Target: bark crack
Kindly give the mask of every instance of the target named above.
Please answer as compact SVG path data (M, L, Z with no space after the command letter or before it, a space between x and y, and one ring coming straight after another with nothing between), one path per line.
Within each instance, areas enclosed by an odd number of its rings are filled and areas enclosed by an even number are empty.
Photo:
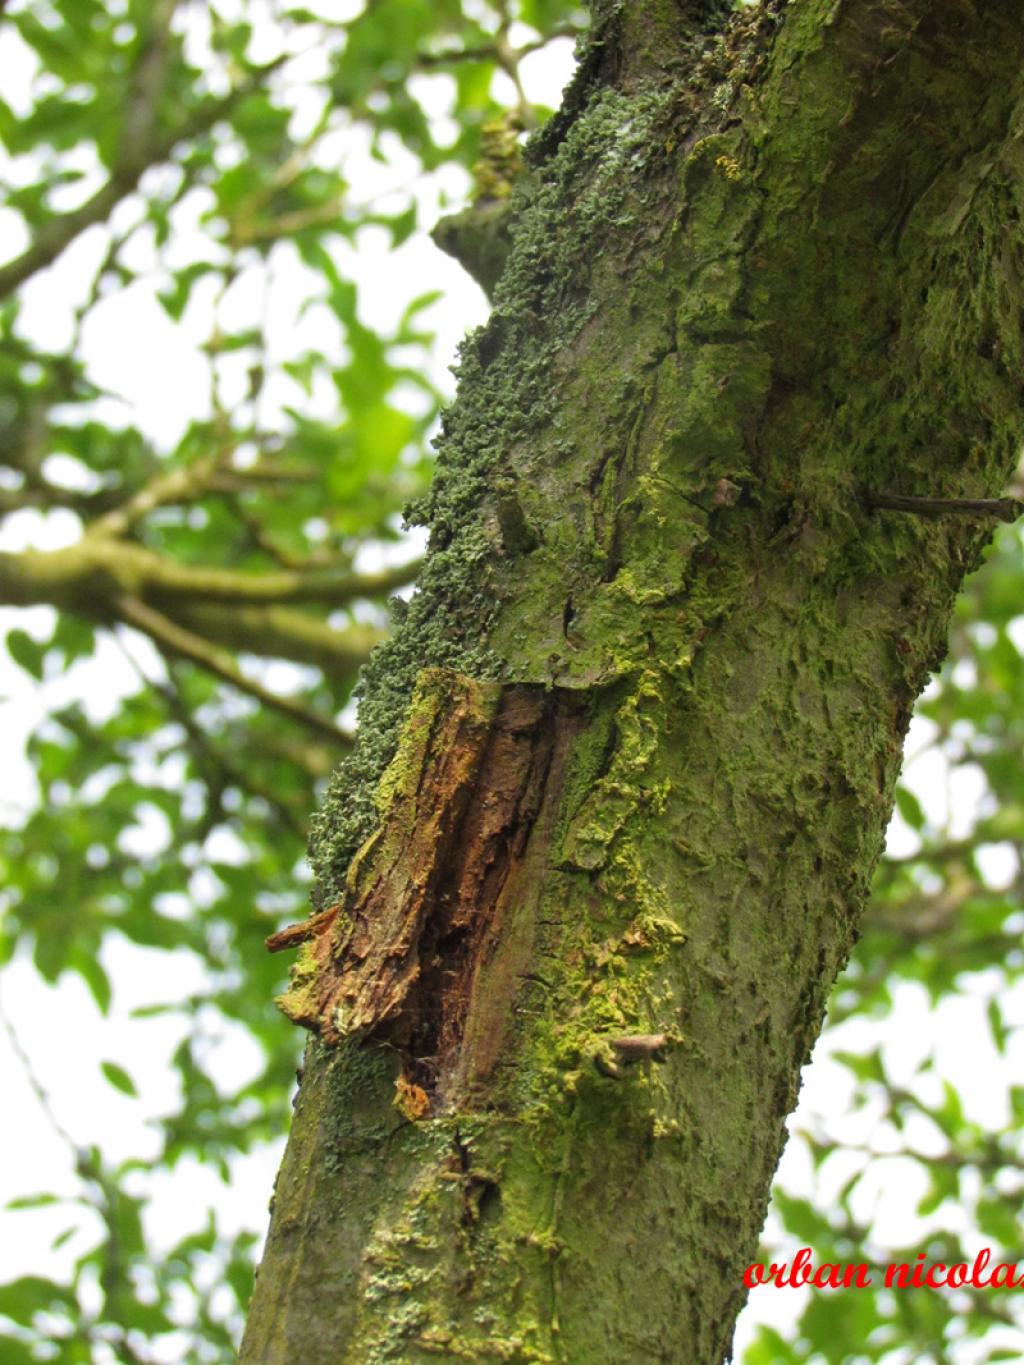
M343 900L330 911L272 937L267 946L276 949L304 943L289 992L278 1001L285 1014L332 1044L355 1034L389 1044L403 1056L403 1082L436 1104L448 1102L463 1085L483 1083L499 1050L514 992L520 987L523 944L532 939L529 848L542 808L557 799L563 757L583 704L571 693L538 685L480 683L442 669L424 670L397 757L381 782L382 816L379 828L352 861ZM541 841L546 849L551 819L545 819ZM527 920L525 935L509 920Z

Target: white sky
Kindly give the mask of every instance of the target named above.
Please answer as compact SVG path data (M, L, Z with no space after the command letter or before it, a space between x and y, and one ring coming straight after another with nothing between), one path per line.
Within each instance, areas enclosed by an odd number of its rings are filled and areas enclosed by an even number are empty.
M14 1023L61 1123L80 1146L95 1141L111 1157L154 1157L158 1144L148 1120L176 1106L177 1083L169 1058L185 1031L181 1018L132 1019L133 1008L159 1000L181 999L202 984L202 965L189 953L152 953L111 934L102 958L115 987L111 1013L103 1018L79 978L68 974L54 988L44 984L26 959L14 962L0 984L3 1011ZM990 1045L984 1013L987 996L1003 989L1000 973L991 973L932 1011L923 991L908 984L896 990L897 1010L883 1025L858 1018L829 1034L808 1071L794 1127L823 1127L835 1137L885 1153L897 1139L870 1109L844 1116L852 1090L851 1074L828 1054L879 1040L892 1073L909 1084L925 1052L934 1051L936 1074L957 1086L970 1119L999 1126L1007 1122L1007 1086L1022 1074L1023 1044L1000 1059ZM200 295L176 326L155 301L153 279L109 297L93 311L83 347L93 377L120 396L107 409L121 412L163 449L171 448L189 422L208 411L208 376L199 348L209 332L210 303ZM439 332L434 379L450 392L449 363L462 333L485 317L484 297L468 277L421 232L395 253L383 231L370 229L341 254L346 274L359 282L362 318L370 326L392 329L409 299L431 287L446 293L425 319ZM158 656L146 640L127 635L122 646L105 638L94 658L39 686L0 656L0 768L6 773L0 818L16 822L37 798L34 780L24 754L25 738L47 712L78 697L98 720L139 684L125 647L151 677L161 671ZM154 1198L147 1219L154 1245L166 1247L200 1223L202 1206L214 1206L221 1228L264 1230L269 1195L284 1138L247 1157L234 1160L231 1189L193 1162L145 1181ZM6 1036L0 1032L0 1091L7 1116L0 1167L0 1202L41 1191L70 1193L76 1188L68 1154L40 1108ZM0 1281L29 1272L61 1277L95 1234L86 1220L59 1207L2 1214ZM932 823L956 836L968 831L985 788L976 769L951 770L937 751L927 749L930 725L915 720L910 737L910 780ZM95 228L25 290L25 331L42 345L59 346L67 340L71 302L104 247L103 232ZM879 1161L855 1211L883 1245L922 1235L928 1223L914 1213L923 1177L912 1165ZM269 311L284 355L322 334L331 346L332 324L315 310L297 319L295 301L302 293L302 266L283 252ZM350 179L368 199L413 182L417 164L398 149L384 167L368 156L365 140L349 134L335 150L344 155ZM77 520L66 511L45 516L29 511L10 517L0 529L0 549L53 548L77 538ZM232 1087L258 1067L257 1049L243 1029L210 1020L213 1075ZM765 1287L755 1292L737 1333L737 1360L759 1319L784 1328L799 1310L805 1291L784 1293ZM523 73L531 97L551 102L571 70L571 44L562 42L528 60ZM421 180L416 191L427 226L440 214L441 201L465 193L465 178L455 171ZM6 97L16 108L25 104L29 70L6 29L0 38ZM794 1141L783 1160L780 1176L791 1193L811 1194L811 1169L806 1149ZM49 609L0 610L0 630L18 625L41 638L49 632ZM125 1067L141 1092L137 1101L120 1095L105 1082L98 1067L106 1059ZM177 250L202 250L195 202L180 215ZM1007 884L1015 871L1013 855L994 847L985 867L994 884ZM0 211L0 260L17 254L24 243L17 224ZM897 854L914 850L917 837L897 819L890 842ZM438 120L445 119L446 77L434 77L431 85ZM1024 1024L1024 988L1007 1003L1007 1017ZM965 1345L956 1354L957 1365L972 1365L981 1352ZM51 1240L75 1222L80 1230L55 1252ZM135 247L138 266L150 265L144 236ZM916 1135L926 1153L935 1135L922 1131ZM236 308L252 306L240 287ZM849 1168L834 1171L836 1189ZM174 1342L161 1359L176 1360ZM235 379L224 381L228 402ZM130 222L130 202L119 213Z

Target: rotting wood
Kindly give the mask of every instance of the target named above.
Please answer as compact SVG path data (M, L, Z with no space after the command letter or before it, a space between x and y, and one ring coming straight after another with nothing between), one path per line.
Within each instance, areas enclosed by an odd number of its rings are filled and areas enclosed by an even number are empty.
M300 925L291 926L267 940L271 952L303 944L288 992L277 1001L285 1014L333 1045L353 1035L388 1043L403 1056L403 1080L422 1089L435 1105L452 1101L456 1092L484 1082L498 1053L533 936L529 864L547 848L567 745L582 716L581 700L566 691L537 685L485 683L442 669L424 670L398 753L380 783L381 824L352 860L343 901Z

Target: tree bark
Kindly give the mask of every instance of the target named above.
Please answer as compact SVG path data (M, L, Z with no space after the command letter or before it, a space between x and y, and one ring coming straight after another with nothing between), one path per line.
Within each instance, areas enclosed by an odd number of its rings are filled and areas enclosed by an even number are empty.
M922 517L875 498L995 498L1013 469L1022 429L1024 27L1011 0L792 0L719 17L665 0L603 6L565 108L536 143L491 321L463 349L458 400L445 422L422 589L368 671L358 746L329 793L313 842L320 892L284 1009L314 1032L241 1358L244 1363L424 1361L437 1359L713 1365L727 1357L791 1108L832 985L852 946L884 837L912 701L942 657L952 600L995 524L978 508Z

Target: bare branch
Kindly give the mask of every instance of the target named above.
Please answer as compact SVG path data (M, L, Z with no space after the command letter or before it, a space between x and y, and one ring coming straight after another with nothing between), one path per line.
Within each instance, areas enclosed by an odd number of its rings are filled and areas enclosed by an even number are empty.
M118 162L126 165L145 158L152 141L160 104L164 94L168 66L171 54L171 25L179 0L155 0L142 23L143 38L133 78L133 89L123 114Z
M159 506L193 500L207 489L218 462L218 456L207 456L187 466L157 476L142 488L132 493L111 511L91 524L89 535L116 537L122 536Z
M557 38L577 38L586 30L570 23L555 26L542 37L524 44L517 48L502 48L498 42L487 43L471 48L453 48L417 54L416 65L420 68L426 70L469 62L493 61L503 63L509 56L516 64L525 57L541 50Z
M242 605L270 605L307 602L341 607L356 599L384 596L414 581L420 566L420 561L365 574L334 570L283 571L278 573L250 574L229 569L194 567L170 562L145 552L154 562L151 573L147 574L147 588L152 594L172 598L184 597L208 603L232 603Z
M0 1004L0 1027L7 1037L9 1045L24 1075L26 1082L33 1093L49 1125L77 1162L80 1156L81 1149L57 1116L49 1095L38 1076L30 1057L23 1047L19 1034Z
M262 606L307 602L339 607L359 598L380 597L414 581L420 566L420 560L370 573L356 573L348 569L323 569L254 573L224 568L187 565L173 561L149 549L127 542L114 541L102 531L117 520L116 512L93 527L90 535L69 550L31 556L41 567L46 559L52 569L62 559L70 578L104 574L136 594L161 598L163 602L186 598L196 603ZM147 501L155 495L149 491L138 496Z
M262 243L268 243L294 235L308 227L337 222L342 216L344 209L344 199L336 198L324 204L282 214L275 218L235 219L231 225L231 245L235 249Z
M98 489L92 492L86 492L65 488L42 479L18 489L0 488L0 517L31 507L72 509L86 520L91 516L105 513L113 508L123 496L119 489Z
M88 534L113 538L123 536L158 507L193 502L209 493L232 496L251 490L253 486L313 482L317 476L316 471L307 468L278 466L263 462L244 468L235 468L227 463L233 450L229 448L195 460L187 466L159 474L146 484L126 495L122 494L109 513L90 525Z
M497 61L498 55L497 43L490 43L472 48L454 48L418 54L415 64L422 69L427 70L470 62Z
M362 664L383 633L378 627L354 623L339 629L314 612L307 613L276 604L274 593L260 595L258 588L307 577L300 574L263 575L253 578L258 590L244 601L246 574L231 571L203 570L190 579L186 566L173 565L155 553L132 543L87 537L73 546L54 552L0 553L0 603L15 606L49 605L110 626L119 620L119 599L125 596L148 602L166 619L191 635L207 638L229 648L311 664L334 676L352 672ZM344 575L345 583L369 594L378 593L413 575L414 566L370 576ZM342 577L336 572L312 576L337 585ZM225 576L232 591L224 592Z

